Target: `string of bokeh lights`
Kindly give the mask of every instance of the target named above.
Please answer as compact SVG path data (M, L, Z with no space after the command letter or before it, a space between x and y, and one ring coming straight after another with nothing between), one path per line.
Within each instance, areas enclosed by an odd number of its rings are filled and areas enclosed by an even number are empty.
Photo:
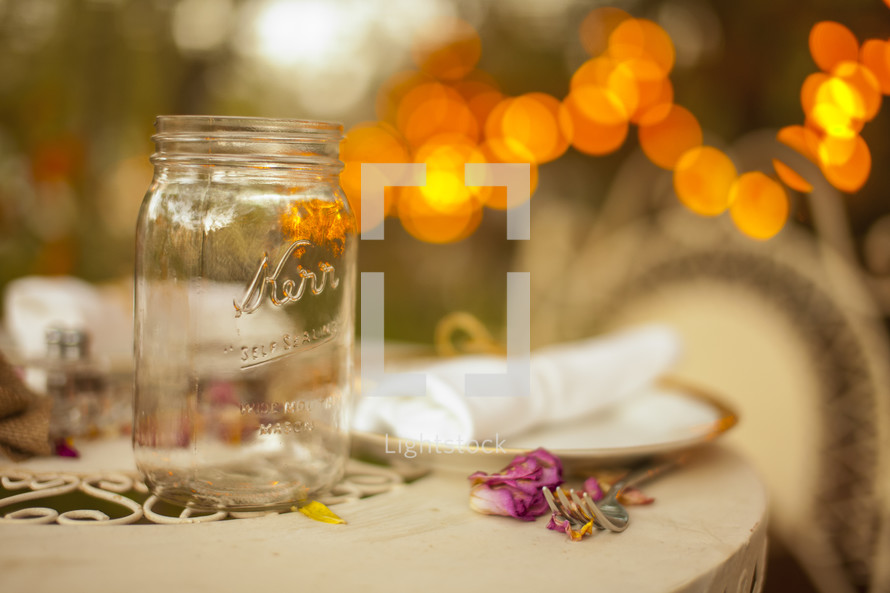
M379 90L376 107L378 119L351 127L340 149L345 166L340 181L360 221L360 163L427 163L427 184L422 187L392 187L385 190L385 213L399 218L407 233L424 242L447 243L462 240L477 230L484 208L505 209L506 189L464 186L465 163L529 163L531 170L531 195L537 186L537 166L560 158L570 146L593 157L612 153L622 146L634 125L642 151L652 163L673 173L673 186L679 201L696 214L715 217L728 211L735 226L747 236L764 241L778 234L789 217L789 200L785 187L807 194L814 185L788 164L774 158L772 173L754 170L740 173L727 153L703 143L702 126L689 110L675 103L670 74L676 57L673 42L664 29L650 20L634 18L618 8L603 7L592 10L580 24L580 40L591 57L573 73L568 95L562 99L538 91L513 97L503 95L492 75L475 68L481 55L480 35L467 23L457 20L416 43L411 54L418 69L396 73ZM837 22L823 21L811 28L808 49L820 71L810 75L800 89L805 123L781 128L777 138L815 163L831 186L848 193L859 191L871 171L871 154L860 133L865 123L877 116L883 95L890 94L890 41L871 38L860 45L852 31Z

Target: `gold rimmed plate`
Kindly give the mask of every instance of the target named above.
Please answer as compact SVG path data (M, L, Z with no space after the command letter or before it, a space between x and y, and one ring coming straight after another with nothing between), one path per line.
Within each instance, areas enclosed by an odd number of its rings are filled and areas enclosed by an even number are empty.
M650 457L679 453L714 440L732 428L739 421L736 412L712 394L675 379L664 379L657 384L621 402L587 417L560 424L537 428L515 436L496 434L484 439L459 443L430 441L414 441L377 433L353 432L353 455L401 467L453 469L459 471L497 471L516 455L541 447L559 456L569 474L583 473L596 468L626 466Z

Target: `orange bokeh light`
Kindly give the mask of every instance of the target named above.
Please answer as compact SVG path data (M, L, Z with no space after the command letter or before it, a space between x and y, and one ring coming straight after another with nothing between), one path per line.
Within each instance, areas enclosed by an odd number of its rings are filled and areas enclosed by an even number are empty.
M483 206L506 208L506 188L465 187L464 168L467 163L529 163L532 194L538 183L538 165L559 158L570 145L589 155L604 155L616 151L624 142L631 124L637 124L640 148L655 165L673 171L674 190L682 203L699 215L716 216L730 208L732 219L743 233L761 240L776 235L787 220L789 207L785 187L804 193L814 190L810 182L778 158L771 161L778 180L758 171L738 176L733 162L723 151L703 145L702 127L690 111L673 103L674 91L669 75L677 58L673 41L663 28L651 20L634 18L619 8L603 7L590 11L579 26L580 41L591 57L572 76L569 95L562 101L542 92L506 98L491 75L475 69L481 55L481 40L474 28L463 20L439 21L413 45L412 55L420 71L396 73L381 87L376 106L381 123L357 125L344 142L342 184L359 215L360 179L356 173L362 162L423 162L428 166L426 187L386 189L386 211L396 210L406 230L420 240L437 243L455 242L471 234L480 223ZM846 193L858 190L870 175L871 154L859 131L879 112L883 94L890 94L890 41L871 39L860 46L854 34L842 24L824 20L810 29L809 50L821 71L806 78L800 96L805 116L804 126L787 126L778 132L778 139L816 163L830 183Z
M486 162L484 157L475 144L464 136L457 134L443 134L430 139L418 148L414 153L414 162L425 162L430 166L438 168L448 168L456 170L463 170L464 164L470 162Z
M351 128L346 134L340 146L340 157L344 162L354 161L388 163L409 162L407 148L396 130L391 126L385 123L371 121L359 123Z
M461 95L475 118L479 130L483 130L491 111L505 98L496 85L485 80L465 79L454 82L450 85Z
M839 62L831 76L821 73L815 73L806 78L801 90L801 104L806 115L808 124L828 134L835 136L852 137L860 131L866 121L871 119L877 114L882 100L879 82L870 70L855 62Z
M738 177L730 190L731 218L738 229L751 238L765 240L775 236L787 222L789 207L786 192L778 182L759 171L745 173Z
M778 132L777 137L779 141L795 150L814 163L818 163L817 151L820 140L819 136L812 129L799 125L785 126Z
M822 72L819 72L808 75L801 87L800 96L801 104L804 114L808 114L812 112L817 101L816 96L821 87L830 80L830 76Z
M560 103L556 98L544 93L530 93L520 96L507 103L501 121L501 137L510 139L522 146L530 154L533 161L538 164L555 160L567 150L569 142L558 122Z
M869 149L861 136L844 137L821 135L806 127L800 126L788 126L779 131L778 140L796 150L810 160L819 165L826 179L837 189L850 193L858 191L867 180L871 169L871 157ZM796 187L776 168L781 178L791 187L800 191L811 191Z
M429 75L415 71L399 71L388 78L381 86L376 96L375 111L378 119L395 125L399 106L404 96L413 89L422 84L435 81Z
M790 188L802 193L809 193L813 190L813 186L798 173L790 167L778 159L772 159L772 163L775 171L779 178Z
M611 33L623 22L631 17L626 11L613 7L601 7L590 11L582 21L579 27L579 35L583 48L592 56L598 56L607 50Z
M521 162L525 160L534 161L534 157L523 146L513 139L505 136L504 131L504 119L510 105L515 99L511 97L504 97L490 112L483 129L485 140L483 144L489 153L489 159L498 162Z
M627 19L620 23L611 34L609 39L608 50L610 56L619 61L624 61L634 59L644 59L652 62L659 67L663 76L667 76L672 69L675 59L675 48L670 37L662 27L651 21L644 19Z
M470 24L459 19L444 22L439 19L427 29L416 37L412 49L412 56L419 69L441 80L457 80L467 75L476 65L481 55L481 41L478 34Z
M464 184L462 171L446 168L435 168L429 167L427 171L426 184L419 188L425 203L436 215L443 214L452 215L459 214L465 210L466 203L472 199L471 191Z
M608 56L600 56L586 61L573 75L570 82L570 91L586 86L592 86L599 87L609 92L622 106L624 115L621 119L629 119L629 115L638 109L640 98L640 90L632 70L628 68L619 68L621 63Z
M572 90L562 103L559 113L559 122L565 136L571 139L572 146L585 154L602 155L616 151L623 143L629 130L628 113L618 97L611 91L598 86L586 85Z
M482 152L471 140L460 134L445 134L432 137L415 150L414 161L427 164L427 178L425 186L403 188L397 205L399 217L405 230L419 240L434 243L447 243L461 240L473 232L481 220L481 206L490 188L466 187L464 176L466 163L485 163L486 159Z
M509 143L503 139L488 139L478 147L486 162L495 163L527 163L530 168L529 172L530 180L529 197L533 196L538 184L538 168L531 154L521 145L512 141L510 148L504 145ZM487 207L499 210L506 210L508 205L506 187L486 186L487 187L471 188ZM508 155L511 160L502 160L500 155Z
M819 139L816 152L818 159L820 165L841 165L847 163L853 156L856 150L858 136L844 137L826 135Z
M681 156L674 171L673 181L676 194L684 205L697 214L704 216L717 216L726 210L731 202L730 190L736 179L736 168L728 156L714 147L704 146L691 149Z
M447 134L433 137L415 151L414 161L426 163L428 176L437 171L447 171L464 183L465 167L466 163L483 163L487 162L483 152L472 142L460 135ZM469 193L484 202L487 198L491 188L481 188L472 187L466 188ZM441 184L435 187L429 185L421 189L432 204L433 191L440 191ZM446 203L445 210L449 209ZM464 191L463 187L460 192Z
M850 115L870 122L876 115L881 107L882 97L880 83L871 70L857 62L846 61L838 64L833 71L833 76L843 81L858 94L859 99L856 101L855 112ZM862 113L858 112L861 107Z
M854 34L845 26L839 23L831 21L822 21L812 27L809 38L809 49L815 63L823 72L830 73L841 61L853 61L857 60L859 52L858 42Z
M881 92L886 95L890 94L890 45L887 41L875 39L871 39L862 44L859 58L862 64L873 73L880 85Z
M852 193L858 191L868 179L872 165L871 155L867 145L861 136L856 136L850 156L845 162L820 162L822 171L828 181L836 188L843 192Z
M617 76L613 76L620 62L608 56L599 56L585 61L574 73L570 80L570 90L585 86L597 86L609 89L623 99L621 103L629 103L632 107L636 106L638 100L636 86L631 72L625 71L620 72Z
M415 148L434 136L446 133L462 134L475 142L479 137L479 127L473 114L463 97L451 87L433 82L422 84L410 90L401 100L396 116L396 125L410 146Z
M608 91L609 96L621 103L623 116L635 123L639 123L643 117L651 118L656 114L666 115L673 98L673 87L669 79L664 75L661 66L650 60L641 58L633 58L619 61L609 56L601 56L587 61L576 71L571 80L570 89L574 90L584 86L596 86Z
M639 126L638 133L640 144L643 151L652 162L660 167L670 170L674 169L681 156L686 152L701 145L703 138L701 126L693 114L688 110L678 105L672 105L665 116L650 124L644 120Z
M632 122L640 124L644 119L651 123L668 114L673 100L673 86L669 78L661 74L660 67L650 60L637 59L623 62L616 70L621 71L630 71L636 84L639 100L637 106L630 113L630 118Z
M851 116L846 110L833 101L817 102L813 110L806 116L806 125L819 133L844 138L853 138L862 128L862 120Z
M405 187L397 206L399 218L406 231L419 240L432 243L449 243L461 240L473 233L481 221L482 213L480 202L472 198L460 180L446 172L441 171L437 174L428 174L427 188ZM443 196L449 203L448 211L443 211L442 203L436 203L436 196Z
M340 175L340 183L356 216L356 220L361 224L361 163L407 163L411 161L408 149L396 130L386 123L376 122L364 122L352 127L347 133L340 147L340 157L345 166ZM384 189L384 212L391 213L400 188L389 187Z
M616 93L605 87L586 85L572 90L564 102L577 110L579 115L583 118L604 126L626 125L630 116L627 106ZM576 134L565 134L569 137L574 137Z
M828 85L832 77L822 72L816 72L807 76L800 88L800 105L803 109L804 115L810 117L815 109L818 101L816 97L821 91L824 95L831 90L832 85ZM840 86L845 86L844 82Z

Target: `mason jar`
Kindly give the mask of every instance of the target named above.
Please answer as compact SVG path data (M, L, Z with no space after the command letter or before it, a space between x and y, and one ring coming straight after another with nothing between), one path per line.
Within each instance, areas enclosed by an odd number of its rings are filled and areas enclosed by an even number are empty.
M198 509L256 510L288 507L331 487L342 476L348 453L348 418L353 356L355 271L357 245L356 222L338 182L341 126L325 122L255 118L196 116L159 116L156 122L154 177L140 210L137 232L135 283L135 407L133 442L136 463L152 493L166 501Z

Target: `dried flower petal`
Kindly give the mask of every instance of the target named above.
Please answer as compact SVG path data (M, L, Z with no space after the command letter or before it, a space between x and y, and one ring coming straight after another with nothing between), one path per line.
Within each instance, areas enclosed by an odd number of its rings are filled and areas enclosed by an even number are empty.
M604 469L596 471L592 474L598 481L603 489L604 493L608 493L609 487L625 476L627 474L627 470L615 468L610 469Z
M591 521L587 523L579 530L574 530L572 527L570 522L555 514L551 514L551 518L547 525L547 529L564 532L569 537L571 541L579 541L586 535L591 535L593 528L593 522Z
M651 504L655 499L646 495L638 489L633 487L628 487L619 494L618 499L622 504L631 505L644 505Z
M597 477L591 476L584 482L583 489L589 495L592 500L597 501L601 500L605 495Z
M293 506L291 510L297 510L308 517L319 522L334 524L344 524L347 522L341 518L330 510L327 506L320 502L316 501L311 501L310 503L297 509Z
M602 472L598 472L596 476L592 476L584 482L584 489L594 501L600 501L616 482L623 477L624 472L608 471ZM655 499L646 495L638 489L633 487L628 487L621 492L618 498L619 503L630 505L642 505L651 504Z
M548 506L541 491L542 487L554 488L562 483L562 464L558 458L544 449L539 448L524 455L517 456L500 472L493 474L475 472L468 477L471 483L470 506L473 510L485 514L508 516L529 521L546 513Z
M79 458L80 454L74 446L73 440L70 438L61 438L56 440L54 444L55 454L60 457Z
M544 513L547 507L546 502L541 495L540 500L534 495L505 485L500 487L491 487L486 484L478 484L470 489L470 507L477 512L485 514L509 516L532 522L536 517Z

